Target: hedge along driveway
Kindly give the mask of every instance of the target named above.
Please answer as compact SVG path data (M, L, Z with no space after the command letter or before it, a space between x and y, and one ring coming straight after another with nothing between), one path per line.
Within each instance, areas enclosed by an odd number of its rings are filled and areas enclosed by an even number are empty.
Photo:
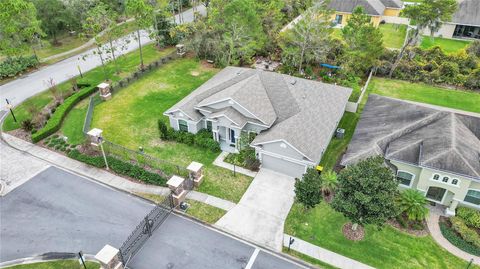
M14 111L18 121L16 124L11 115L7 116L3 125L3 130L8 131L20 128L22 120L31 119L32 115L28 111L29 106L33 106L40 110L48 104L53 101L53 96L48 90L30 98L15 108ZM118 57L118 66L120 71L119 75L115 73L115 66L113 62L106 63L106 71L109 78L113 81L118 81L138 69L139 65L139 54L137 50ZM175 48L167 48L160 51L155 48L153 44L142 47L145 64L148 64L172 52ZM79 82L87 82L93 86L100 84L104 79L104 75L102 67L100 66L84 74L84 78L78 78ZM60 92L65 93L71 89L71 85L68 81L57 85ZM43 83L39 81L38 83Z
M188 166L192 160L205 164L205 180L198 190L234 202L239 201L252 179L246 176L237 174L234 178L231 171L212 165L219 152L212 152L192 146L170 141L162 141L159 136L157 122L160 118L169 126L168 118L162 113L172 106L213 76L218 70L204 66L199 62L193 59L186 58L170 62L151 72L114 94L112 99L96 106L93 115L92 128L99 128L103 130L105 138L113 142L135 150L142 146L147 154L157 157L184 167Z

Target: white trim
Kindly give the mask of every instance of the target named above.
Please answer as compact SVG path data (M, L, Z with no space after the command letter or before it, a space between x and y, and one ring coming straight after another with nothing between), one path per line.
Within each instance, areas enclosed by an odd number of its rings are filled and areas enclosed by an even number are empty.
M240 104L232 98L231 97L227 97L227 98L219 100L205 104L200 104L202 103L197 104L200 106L195 106L194 108L205 106L210 106L214 104L220 103L226 101L233 101L234 104L236 104L252 115L253 117L262 122L265 124L267 124L263 121L257 116L249 110ZM229 104L230 106L233 104Z
M252 146L257 147L259 146L257 145L272 144L270 143L282 142L286 143L288 145L300 154L306 158L311 162L313 162L310 158L296 148L287 141L284 139L275 139L277 140L273 140L264 142L258 142L254 144L252 144Z
M234 121L230 118L224 114L221 114L217 116L214 118L219 117L224 117L237 126L241 126L236 122ZM210 119L210 117L207 117L207 119Z
M277 158L282 159L299 164L306 165L306 166L311 165L315 165L315 163L302 160L300 160L286 156L277 153L269 152L271 151L266 151L262 149L260 149L259 152L259 154L264 155L262 154L268 155L272 157L276 157Z
M191 120L193 121L193 117L192 117L187 113L186 113L182 110L178 108L176 109L171 111L167 111L163 113L163 115L168 116L174 116L172 117L176 118L173 114L178 111L179 111L185 115ZM197 122L198 124L198 121Z
M397 169L396 179L398 177L398 173L401 172L406 173L412 175L412 177L410 181L410 184L408 186L400 183L398 184L404 187L406 187L411 188L416 177L416 175L408 171L403 170L399 170Z

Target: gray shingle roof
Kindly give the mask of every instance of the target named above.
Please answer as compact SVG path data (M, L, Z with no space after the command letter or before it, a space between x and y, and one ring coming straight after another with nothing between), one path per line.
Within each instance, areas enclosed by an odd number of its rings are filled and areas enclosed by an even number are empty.
M337 86L276 73L237 67L227 67L164 113L168 113L180 110L197 120L201 119L202 115L195 108L207 107L208 104L231 98L246 108L266 124L271 127L258 135L252 144L260 144L274 140L283 139L292 145L313 161L318 161L327 146L339 120L342 116L347 102L352 90L348 88ZM236 115L240 112L227 110L216 111L215 114L229 113L233 120L245 122ZM249 119L243 115L240 115L250 122L255 122L255 119Z
M459 3L458 8L454 15L453 14L452 21L453 23L458 24L471 25L480 26L480 1L478 0L464 0L460 2Z
M209 118L217 118L223 116L227 117L228 118L236 124L237 126L242 127L247 123L248 119L243 115L236 110L230 107L226 108L219 111L209 115Z
M342 164L346 165L372 155L383 155L387 159L398 160L418 165L469 176L480 180L480 118L421 106L394 99L371 94L363 112L347 151L342 160Z
M380 0L381 3L387 8L402 8L403 6L403 2L400 0Z
M352 13L354 9L358 6L363 7L366 14L373 15L383 15L385 9L385 5L379 0L332 0L328 6L329 8L340 12Z

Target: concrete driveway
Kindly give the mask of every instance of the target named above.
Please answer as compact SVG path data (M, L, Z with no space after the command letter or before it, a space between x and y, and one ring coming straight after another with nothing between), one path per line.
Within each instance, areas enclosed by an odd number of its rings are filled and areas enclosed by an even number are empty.
M284 223L287 216L294 201L294 178L266 169L262 168L252 182L238 204L218 221L215 225L233 234L252 241L272 249L280 251L282 248Z
M50 167L4 196L0 198L0 262L44 254L51 252L69 252L74 253L81 250L89 254L96 254L106 243L119 247L144 216L153 206L143 200L98 184L55 167Z

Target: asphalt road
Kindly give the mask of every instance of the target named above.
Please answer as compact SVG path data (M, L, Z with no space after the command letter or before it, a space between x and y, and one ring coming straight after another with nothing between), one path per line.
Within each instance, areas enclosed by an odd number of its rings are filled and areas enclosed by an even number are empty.
M0 197L0 262L41 255L46 253L65 252L75 253L81 250L88 254L96 254L106 243L118 248L153 206L140 198L121 192L54 167L50 167L3 197ZM224 269L235 268L272 269L303 268L281 257L257 248L252 245L207 227L184 217L172 214L145 244L127 266L133 269L171 268L220 268Z
M48 89L47 81L52 79L58 84L68 80L72 77L79 75L78 66L84 73L101 65L101 59L92 53L97 49L92 49L83 53L76 55L54 64L42 68L37 71L0 86L0 93L1 103L0 110L6 109L5 98L8 98L14 106L19 104L28 98L32 96ZM134 40L134 35L131 34L113 42L120 44L126 44L124 50L116 51L116 55L121 55L138 49L138 41ZM193 22L193 11L190 9L183 13L183 23ZM141 42L144 46L152 41L146 31L141 31ZM200 13L205 14L206 10L204 6L200 5L198 9ZM108 44L101 47L104 51L110 49ZM178 21L178 14L176 21Z

